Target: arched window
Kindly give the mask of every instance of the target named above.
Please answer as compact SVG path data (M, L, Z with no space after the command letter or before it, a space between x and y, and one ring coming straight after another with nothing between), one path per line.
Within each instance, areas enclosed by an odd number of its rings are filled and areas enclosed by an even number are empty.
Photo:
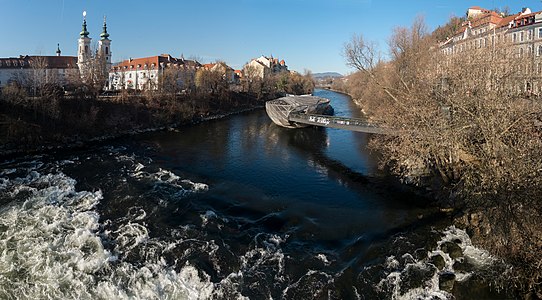
M89 46L85 45L85 54L88 53L88 47Z
M520 48L519 51L519 57L522 58L524 53L524 49L522 48Z
M107 46L105 50L106 54L107 56L109 54L109 50Z
M539 45L537 49L537 56L541 56L542 54L542 45Z

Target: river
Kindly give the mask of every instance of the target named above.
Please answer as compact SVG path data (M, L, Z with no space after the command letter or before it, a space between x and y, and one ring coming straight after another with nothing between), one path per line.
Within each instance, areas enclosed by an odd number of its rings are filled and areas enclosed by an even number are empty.
M143 134L84 149L24 157L1 163L0 169L0 299L392 299L441 299L502 296L483 283L482 275L494 269L497 262L486 252L473 246L465 232L456 228L427 200L401 185L377 167L377 154L366 148L370 135L326 128L284 129L272 124L262 109L164 132ZM314 94L331 99L336 115L360 117L359 111L346 95L318 89ZM445 274L456 279L453 290L438 285ZM454 258L445 248L455 244L463 255ZM441 267L434 259L441 257Z

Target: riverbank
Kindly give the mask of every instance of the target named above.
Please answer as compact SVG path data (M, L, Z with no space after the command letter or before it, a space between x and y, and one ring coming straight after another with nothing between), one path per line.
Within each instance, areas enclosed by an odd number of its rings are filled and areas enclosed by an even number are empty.
M265 95L259 98L243 93L231 92L218 98L208 95L163 96L159 95L132 95L127 98L109 97L85 99L48 98L16 99L0 99L4 103L0 108L0 156L4 158L64 149L76 149L122 137L148 132L167 130L173 130L180 127L225 117L231 115L263 107L266 101L279 95Z
M511 138L521 141L503 151L480 157L468 156L465 151L454 164L445 160L431 166L424 165L419 152L409 152L398 146L404 141L376 137L376 141L370 146L377 150L389 150L388 157L394 157L382 162L407 182L411 181L422 187L432 189L434 200L447 213L454 225L466 231L476 246L487 250L493 255L504 261L508 267L507 271L496 274L490 274L486 277L499 289L507 290L518 298L529 299L542 299L542 289L540 284L542 276L540 252L542 254L542 225L539 221L541 209L539 184L539 177L527 174L540 174L532 167L540 163L538 158L533 159L531 155L536 153L538 131L528 133L531 124L526 123L524 127L516 130ZM379 106L362 100L356 100L354 95L349 95L364 114L364 107L380 117L388 113ZM413 150L419 141L419 136L406 137ZM483 184L474 185L470 182L480 177L480 173L484 173L485 179ZM444 139L454 134L443 132L435 134L435 139ZM475 143L470 136L464 143L466 149ZM461 172L448 172L459 166L468 166ZM509 155L519 150L522 156ZM517 101L511 103L521 106L525 102ZM502 146L501 140L495 144ZM446 177L446 172L454 175ZM529 173L525 170L535 170ZM488 157L494 157L491 161Z

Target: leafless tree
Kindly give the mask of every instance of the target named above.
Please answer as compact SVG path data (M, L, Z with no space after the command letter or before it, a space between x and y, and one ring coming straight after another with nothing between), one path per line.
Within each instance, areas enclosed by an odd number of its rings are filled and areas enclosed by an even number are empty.
M376 49L360 36L354 36L344 51L347 63L360 71L348 81L349 90L362 106L372 121L396 129L398 136L376 136L371 145L383 153L384 163L405 180L422 184L426 178L440 178L442 197L451 200L450 204L484 212L489 230L478 241L494 252L514 263L518 271L511 275L527 283L526 289L540 288L542 270L538 266L542 265L542 259L536 253L542 252L542 226L538 220L542 219L542 135L542 105L531 93L535 77L536 63L532 53L520 57L515 46L504 43L473 49L455 55L446 55L442 53L421 19L417 19L410 28L396 28L388 42L392 59L387 62L379 61Z
M201 69L196 72L195 81L196 86L200 92L209 93L215 95L219 93L228 89L228 85L221 72L216 70L211 70Z

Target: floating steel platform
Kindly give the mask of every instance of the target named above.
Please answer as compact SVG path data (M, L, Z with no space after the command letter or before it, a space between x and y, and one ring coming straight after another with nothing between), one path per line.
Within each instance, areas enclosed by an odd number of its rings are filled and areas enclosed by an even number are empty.
M290 120L289 118L290 114L324 114L332 112L329 99L307 95L303 95L301 96L287 96L266 102L266 111L268 115L274 123L280 126L290 128L300 128L309 126L310 124L299 123Z
M320 97L304 95L305 96L287 96L266 102L266 111L271 120L277 125L288 128L303 128L311 125L332 128L342 129L360 132L379 134L397 135L396 131L371 124L362 119L345 117L331 116L333 109L330 104L330 100Z

